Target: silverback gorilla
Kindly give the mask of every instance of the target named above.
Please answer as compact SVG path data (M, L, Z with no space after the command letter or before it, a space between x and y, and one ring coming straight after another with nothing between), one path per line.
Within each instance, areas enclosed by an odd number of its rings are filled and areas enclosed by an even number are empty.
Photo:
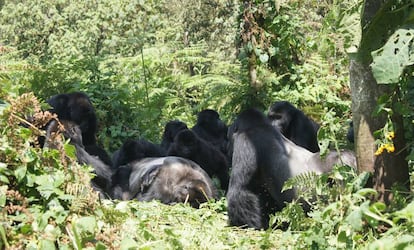
M355 167L355 156L350 152L345 152L341 155L333 151L329 153L327 159L321 159L318 153L313 153L295 144L284 137L259 110L250 109L241 113L229 130L229 139L232 146L232 168L227 196L229 221L229 225L251 227L257 229L267 228L269 223L269 215L280 210L285 206L285 202L290 202L295 196L295 190L288 190L281 192L283 186L286 180L301 173L312 171L319 174L333 170L332 166L338 163L346 164Z
M268 113L268 117L271 121L272 125L280 131L283 135L296 144L307 149L312 152L318 152L319 148L317 138L317 133L319 128L318 124L309 118L300 110L295 107L290 103L286 101L278 101L270 106Z
M282 209L285 201L290 201L294 198L294 194L293 190L288 190L282 193L282 187L285 181L291 176L288 155L283 143L280 132L273 128L269 120L259 111L254 109L250 109L243 112L237 117L230 130L233 134L228 136L233 145L232 164L232 168L227 196L229 223L233 226L244 226L251 227L256 229L267 228L269 221L269 214L273 213Z
M217 193L211 180L205 171L192 161L184 158L168 156L170 157L150 158L146 158L139 161L132 162L127 165L120 168L124 173L130 177L125 181L129 184L123 186L119 185L114 189L122 189L122 192L117 191L120 197L114 197L125 200L134 199L142 201L158 200L165 204L188 203L194 208L198 208L200 204L212 198L217 198Z

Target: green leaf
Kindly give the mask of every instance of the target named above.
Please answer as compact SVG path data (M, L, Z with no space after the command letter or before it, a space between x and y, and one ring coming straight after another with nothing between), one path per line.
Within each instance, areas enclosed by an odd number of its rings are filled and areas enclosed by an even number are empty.
M128 237L124 238L121 242L120 247L121 250L136 249L140 247L139 246L137 242L132 239Z
M262 63L267 63L269 59L269 58L268 54L261 54L259 58Z
M399 80L401 75L406 67L410 65L414 64L414 52L412 48L414 35L414 28L403 28L397 30L389 39L385 45L381 48L377 50L372 52L373 62L371 65L374 76L379 84L384 84L397 83Z
M25 178L27 171L27 167L25 166L21 166L17 168L14 172L14 173L16 177L19 182L23 180L23 178Z
M354 230L361 230L363 226L362 219L362 213L361 209L358 208L353 211L346 217L346 221L351 225Z
M56 249L55 246L54 242L50 240L43 239L40 241L39 248L40 249L46 249L50 250L52 249Z
M7 186L0 186L0 207L4 207L6 204L7 197L6 196Z
M85 238L89 238L93 236L97 227L97 223L95 217L91 216L87 216L89 217L82 217L77 220L74 225L74 229L75 228L77 233L79 237L83 239Z

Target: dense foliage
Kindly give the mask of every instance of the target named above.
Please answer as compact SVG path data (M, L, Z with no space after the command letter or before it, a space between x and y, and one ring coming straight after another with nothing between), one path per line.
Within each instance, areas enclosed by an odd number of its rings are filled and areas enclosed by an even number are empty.
M287 232L278 230L256 231L227 227L226 204L225 199L210 202L197 211L186 204L167 206L157 202L145 203L99 200L88 184L91 176L89 167L78 165L73 159L75 149L62 139L57 150L38 148L36 140L44 123L53 117L45 111L44 100L54 94L77 90L88 92L96 108L99 120L99 142L112 153L127 138L143 137L158 143L164 123L172 119L181 119L192 127L197 112L205 108L215 108L228 124L242 108L254 105L264 109L277 100L290 100L322 125L318 136L323 149L350 147L345 140L350 114L347 49L352 49L359 41L359 18L362 0L333 1L298 0L278 1L251 1L244 2L227 0L167 1L66 1L5 1L0 3L0 248L50 249L111 248L224 249L276 249L292 247L302 249L363 248L382 249L386 247L402 248L414 242L412 234L414 206L407 197L395 191L395 202L389 206L369 200L375 195L375 190L363 188L368 176L363 173L359 175L346 167L339 167L330 175L316 176L311 174L297 177L286 185L303 187L303 198L314 203L315 210L307 218L297 203L293 203L272 218L274 223L291 222ZM399 48L396 36L403 37L410 46L400 46L412 52L412 29L408 33L398 29L389 41ZM400 83L407 101L413 93L409 73ZM381 64L392 46L378 51L377 66ZM412 120L412 110L403 109L408 122ZM252 68L256 73L255 86L249 73ZM33 124L25 122L25 118L35 115ZM395 78L400 69L385 76ZM409 56L404 63L411 66L413 60Z

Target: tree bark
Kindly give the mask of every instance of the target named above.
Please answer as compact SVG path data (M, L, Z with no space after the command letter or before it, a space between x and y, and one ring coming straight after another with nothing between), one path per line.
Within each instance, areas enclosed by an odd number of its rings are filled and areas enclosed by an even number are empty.
M403 118L395 112L391 118L395 131L395 139L393 140L395 149L393 153L384 152L376 157L375 153L377 148L375 144L374 132L384 127L387 121L386 115L378 116L372 116L377 106L377 101L379 97L385 94L391 95L392 88L388 85L379 85L376 81L369 65L372 59L360 55L370 55L371 51L362 51L361 46L356 56L351 59L350 66L350 81L352 96L352 106L355 141L355 149L357 157L358 172L369 172L373 173L373 177L368 185L376 189L379 194L379 200L389 203L392 198L391 193L391 189L394 184L400 183L408 187L409 181L408 163L405 159L407 155L406 144L404 137ZM388 1L366 0L361 22L362 28L362 36L364 36L364 32L377 12Z

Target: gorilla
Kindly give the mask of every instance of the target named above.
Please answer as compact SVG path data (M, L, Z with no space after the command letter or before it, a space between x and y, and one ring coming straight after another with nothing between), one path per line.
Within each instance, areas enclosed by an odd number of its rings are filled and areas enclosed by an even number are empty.
M111 178L112 187L110 188L111 192L111 196L113 199L124 200L129 200L131 196L129 186L129 180L132 170L131 166L127 165L123 165L116 168Z
M283 136L278 129L274 128L269 120L265 117L263 113L255 109L248 109L239 114L234 123L229 129L229 139L232 146L232 170L230 176L229 188L227 194L229 224L233 226L243 226L258 229L267 228L269 223L269 215L282 210L286 203L296 198L296 190L281 191L286 180L300 174L312 171L319 174L331 171L334 164L341 163L356 166L355 156L349 152L339 154L331 151L326 159L321 159L318 153L313 153L293 143Z
M232 142L233 146L232 163L232 168L227 196L229 224L233 226L245 226L257 229L267 228L269 221L269 215L282 209L285 202L289 202L294 198L294 194L293 190L288 190L282 193L281 191L284 183L291 175L289 165L289 158L280 134L270 123L260 111L253 109L249 109L239 114L232 126L231 130L233 134L229 138Z
M111 167L107 165L97 157L90 155L84 148L82 135L80 127L72 121L62 120L60 122L64 127L63 135L75 146L76 152L77 161L81 164L86 164L92 166L94 170L95 176L91 181L93 188L98 191L103 199L109 192L109 188L113 185L111 184L112 174ZM46 134L46 138L45 147L57 148L54 143L52 134L59 131L59 123L57 120L53 120L47 125Z
M281 133L290 140L298 145L303 147L307 149L312 152L318 152L319 148L317 138L317 132L320 126L315 122L309 118L300 110L295 107L290 103L286 101L278 101L270 106L268 113L268 117L275 128L278 128Z
M187 125L185 123L178 120L172 120L174 121L169 121L165 126L164 131L162 137L161 144L161 148L167 152L169 148L171 143L173 143L175 135L182 130L187 129L188 129Z
M179 132L176 136L167 153L167 155L172 156L179 156L193 161L200 165L200 167L204 169L210 177L215 176L219 179L221 188L226 191L228 187L229 177L228 170L228 163L225 155L223 154L212 145L200 138L191 130L186 129Z
M282 139L288 154L289 158L289 166L303 166L310 171L316 172L318 174L329 172L333 169L333 166L338 165L347 165L355 169L357 168L357 163L355 154L351 151L347 150L337 151L333 150L329 151L325 157L320 156L319 152L314 153L304 148L297 145L282 135ZM296 175L294 170L298 170L294 167L290 167L292 175Z
M166 155L166 153L160 146L150 142L144 139L134 140L130 139L125 141L119 150L114 153L113 160L113 165L115 169L120 166L128 163L134 161L142 159L148 157L161 157Z
M84 145L84 148L86 152L91 155L97 157L107 165L112 167L113 165L112 159L104 149L96 144L92 144L88 145Z
M95 136L97 129L97 117L93 106L89 98L85 93L79 92L72 92L74 93L59 94L52 96L47 102L52 108L50 111L57 114L60 120L65 120L72 121L77 124L82 132L83 145L87 145L96 144L96 140Z
M132 199L136 199L140 201L145 201L158 200L165 204L188 203L194 208L198 208L200 204L205 202L213 198L217 198L217 193L211 180L205 171L192 161L184 158L168 156L170 157L152 158L146 158L139 161L132 162L125 166L121 166L113 177L113 180L116 185L113 190L117 190L118 196L113 198L127 200ZM120 179L127 177L126 181ZM122 187L118 184L125 183ZM117 175L121 169L121 175Z
M85 150L91 155L98 156L106 165L112 166L112 161L110 157L104 149L97 145L96 139L97 125L97 117L93 106L89 98L85 93L79 92L71 92L73 93L58 94L51 97L47 102L52 108L50 111L57 114L58 118L61 120L71 121L78 125L82 133L82 139Z
M197 114L197 123L192 127L192 131L198 135L202 139L210 143L221 151L226 155L227 133L227 127L223 121L219 118L219 114L215 111L210 109L205 109Z

